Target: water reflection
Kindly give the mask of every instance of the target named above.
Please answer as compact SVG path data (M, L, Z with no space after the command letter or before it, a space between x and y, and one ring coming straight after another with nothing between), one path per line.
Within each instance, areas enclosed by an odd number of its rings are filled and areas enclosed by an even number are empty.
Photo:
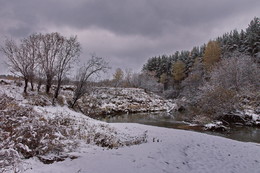
M102 120L111 123L136 123L155 126L170 128L188 130L200 132L224 137L240 141L249 142L253 142L260 143L260 128L252 127L236 126L232 126L230 130L226 132L214 132L204 131L201 126L190 126L190 124L186 122L182 121L181 117L176 117L168 115L166 112L159 112L155 113L145 113L129 114L125 114L116 116L112 116Z

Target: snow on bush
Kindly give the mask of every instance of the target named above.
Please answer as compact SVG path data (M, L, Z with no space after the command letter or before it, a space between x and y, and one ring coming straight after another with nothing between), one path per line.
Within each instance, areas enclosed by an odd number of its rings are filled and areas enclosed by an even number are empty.
M221 121L214 121L216 122L206 124L205 126L204 124L204 130L215 131L221 132L226 131L229 129L225 126L223 124Z
M170 100L166 100L159 96L152 93L146 93L143 89L131 88L108 88L105 87L101 88L96 88L93 92L88 95L86 95L81 99L79 101L76 108L80 108L80 112L81 111L88 115L95 116L123 113L151 112L154 111L166 111L171 109L175 107L175 104Z
M146 134L137 137L133 137L122 134L118 134L114 129L103 123L93 123L89 118L85 118L82 114L77 118L73 115L75 112L62 109L56 113L49 110L48 106L44 107L40 107L42 111L36 111L40 109L29 105L21 105L13 98L9 97L6 95L0 95L0 172L4 172L5 170L18 169L21 159L25 159L37 156L42 161L46 163L51 163L54 161L62 161L67 157L66 153L73 151L82 143L96 145L109 148L116 148L127 145L139 144L146 141ZM46 116L46 114L53 114L50 116Z

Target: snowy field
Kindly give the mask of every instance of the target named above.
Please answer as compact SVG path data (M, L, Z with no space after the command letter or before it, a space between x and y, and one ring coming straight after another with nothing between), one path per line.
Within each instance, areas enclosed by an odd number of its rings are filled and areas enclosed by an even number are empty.
M188 131L155 127L137 124L118 123L114 124L109 124L92 119L80 113L75 112L66 106L39 106L31 105L30 101L31 97L25 99L21 94L22 88L18 88L14 86L8 85L6 86L1 86L0 94L4 94L15 99L14 103L18 102L17 108L21 109L19 105L25 107L32 107L32 117L37 118L33 123L42 122L49 122L50 119L57 120L69 120L67 130L78 136L75 137L65 136L59 133L53 135L57 140L61 139L68 144L75 140L79 143L78 147L66 151L68 155L73 156L68 158L63 161L50 164L43 164L36 156L29 159L22 159L22 163L17 167L20 172L31 173L190 173L260 173L260 144L240 142L220 137ZM114 149L98 146L96 143L103 139L112 141L112 144L119 144ZM146 142L141 141L143 137L146 137ZM31 121L25 121L29 127ZM64 124L61 128L66 128ZM11 168L11 172L15 172Z
M154 127L136 124L127 124L121 123L119 124L110 124L120 131L124 131L125 133L138 134L142 133L147 130L148 138L148 142L144 144L116 149L110 150L98 147L88 146L82 148L72 154L74 154L80 157L74 160L68 159L62 162L58 162L48 165L41 164L37 159L31 159L27 161L29 168L26 172L35 173L35 172L42 173L122 173L184 173L188 172L197 173L260 173L260 145L255 143L246 143L235 141L220 137L207 135L194 132L179 130Z

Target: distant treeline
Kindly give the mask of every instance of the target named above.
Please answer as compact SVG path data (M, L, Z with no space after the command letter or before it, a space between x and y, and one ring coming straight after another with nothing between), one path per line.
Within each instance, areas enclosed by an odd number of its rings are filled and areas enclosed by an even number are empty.
M183 75L175 70L182 70L187 77L191 69L196 61L204 61L205 59L204 57L206 48L210 45L206 44L201 46L196 46L190 51L185 50L181 51L177 51L171 55L163 55L152 57L148 60L146 64L143 65L143 71L152 74L157 78L159 82L163 83L166 78L175 80L174 73L179 73L179 75ZM236 29L217 38L209 42L214 42L219 46L220 50L221 57L229 57L232 53L237 52L253 57L256 62L260 63L260 56L259 52L260 48L260 25L259 18L255 17L250 23L246 29L240 31L236 30ZM180 77L182 81L186 77ZM178 65L174 65L177 61ZM210 51L215 51L214 49Z

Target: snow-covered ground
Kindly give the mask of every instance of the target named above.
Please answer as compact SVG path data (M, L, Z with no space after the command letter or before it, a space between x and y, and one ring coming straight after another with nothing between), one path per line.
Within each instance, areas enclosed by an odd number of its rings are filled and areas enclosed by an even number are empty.
M118 139L127 138L131 136L143 136L144 132L147 136L147 143L143 143L138 145L120 147L117 149L109 149L87 144L82 144L80 148L69 154L79 157L72 160L68 158L64 161L47 165L40 162L36 157L25 161L28 173L74 173L78 172L85 173L139 173L161 173L165 172L172 173L184 173L188 172L199 173L209 172L224 173L232 172L247 173L260 173L260 144L239 142L220 137L214 136L188 131L155 127L136 124L122 123L118 123L108 124L86 117L80 113L76 113L66 108L60 107L45 107L45 112L49 112L45 116L50 116L59 112L63 111L65 117L69 115L74 117L87 119L89 124L105 124L118 133ZM107 133L111 133L110 131L106 131ZM37 108L39 113L39 108Z
M62 130L68 126L67 132L78 136L72 137L60 133L52 135L55 139L59 139L70 144L72 140L77 140L77 147L72 147L64 151L70 156L63 161L50 164L44 164L36 157L21 160L15 169L27 173L123 173L168 173L184 173L188 172L197 173L202 173L206 172L215 173L260 173L260 144L240 142L220 137L188 131L155 127L137 124L118 123L114 124L110 124L92 119L80 113L75 112L66 106L49 106L31 105L32 98L36 100L40 98L34 98L33 93L25 99L22 94L22 89L11 85L1 86L0 95L4 94L15 99L22 106L29 106L33 108L32 117L39 118L31 123L38 121L42 123L57 121L63 119L68 121L62 121L60 125ZM104 144L115 145L112 150L108 147L100 147ZM29 127L35 128L30 125L31 121L25 121ZM0 162L5 162L4 158L0 158ZM10 168L10 172L14 172L14 169ZM64 132L57 129L55 129L59 132ZM23 116L21 120L27 118ZM10 106L16 105L12 103ZM43 100L44 94L41 98Z
M127 124L121 123L119 124L110 124L115 128L126 133L137 134L147 130L148 142L144 144L110 150L98 147L91 146L80 148L80 151L72 153L80 157L74 160L68 159L64 161L48 165L44 165L34 158L27 161L29 168L26 172L35 173L35 172L44 173L75 173L79 172L84 173L161 173L184 173L188 172L197 173L232 173L260 173L260 145L255 143L245 143L214 136L187 131L154 127L136 124Z

